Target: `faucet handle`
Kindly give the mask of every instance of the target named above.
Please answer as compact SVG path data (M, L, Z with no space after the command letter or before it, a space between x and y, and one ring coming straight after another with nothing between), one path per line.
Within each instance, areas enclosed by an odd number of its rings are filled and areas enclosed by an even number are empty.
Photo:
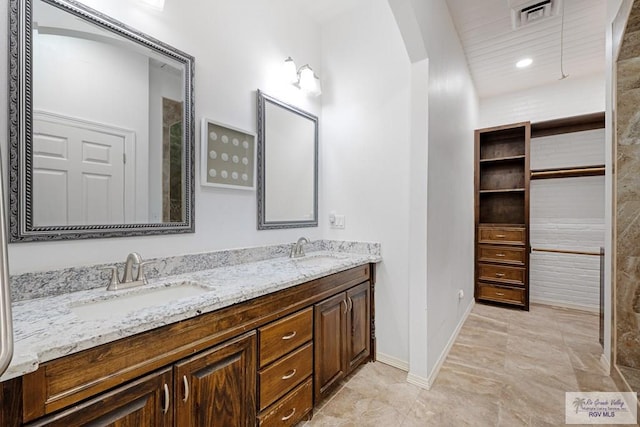
M117 290L120 283L120 281L118 275L118 270L116 266L108 266L106 267L101 267L100 270L104 270L111 271L111 273L109 281L107 288L107 290Z
M136 281L142 281L145 286L148 282L144 272L144 266L147 265L155 263L155 261L142 261L137 264L137 270Z

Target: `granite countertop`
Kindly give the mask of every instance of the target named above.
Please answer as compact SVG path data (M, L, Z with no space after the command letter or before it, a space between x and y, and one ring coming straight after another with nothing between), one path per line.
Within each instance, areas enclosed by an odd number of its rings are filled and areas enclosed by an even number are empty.
M276 258L149 280L149 285L115 292L105 290L106 287L16 302L12 304L14 335L14 356L8 369L0 378L3 381L37 370L41 363L129 336L193 317L360 265L382 261L379 255L320 251L309 253L302 259ZM187 288L184 296L178 297L168 304L161 301L154 303L148 295L161 293L176 286ZM100 307L105 300L126 298L130 301L106 309ZM136 299L142 302L147 307L137 307Z

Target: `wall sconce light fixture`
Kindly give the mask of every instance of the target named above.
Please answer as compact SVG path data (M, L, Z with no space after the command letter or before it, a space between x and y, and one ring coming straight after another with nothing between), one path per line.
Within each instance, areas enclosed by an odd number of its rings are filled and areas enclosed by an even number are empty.
M287 82L292 84L307 93L313 96L319 96L321 93L321 85L319 77L314 72L312 68L307 63L299 68L296 67L295 63L291 57L287 57L284 62L283 67L283 75Z

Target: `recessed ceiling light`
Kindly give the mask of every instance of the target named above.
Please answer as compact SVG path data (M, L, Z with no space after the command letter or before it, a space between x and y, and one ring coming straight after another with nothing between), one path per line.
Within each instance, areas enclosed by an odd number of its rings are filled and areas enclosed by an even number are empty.
M531 65L533 61L531 58L525 58L523 59L522 59L516 63L516 67L521 68L525 68Z

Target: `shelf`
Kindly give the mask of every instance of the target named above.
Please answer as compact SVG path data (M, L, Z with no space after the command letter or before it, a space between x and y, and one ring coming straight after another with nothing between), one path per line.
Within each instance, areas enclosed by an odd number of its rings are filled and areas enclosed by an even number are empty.
M591 166L568 168L531 170L531 179L540 179L563 178L578 177L601 176L605 174L605 165L595 165Z
M481 194L486 194L505 193L518 193L523 192L526 190L523 188L517 188L515 189L501 189L483 190L479 190L480 195Z
M526 226L524 223L519 223L521 224L515 223L505 223L485 222L480 222L477 226L484 227L507 227L522 228Z
M524 160L526 156L522 155L519 155L515 156L511 156L492 158L484 159L480 159L480 163L482 164L487 163L495 163L513 161L520 160Z

